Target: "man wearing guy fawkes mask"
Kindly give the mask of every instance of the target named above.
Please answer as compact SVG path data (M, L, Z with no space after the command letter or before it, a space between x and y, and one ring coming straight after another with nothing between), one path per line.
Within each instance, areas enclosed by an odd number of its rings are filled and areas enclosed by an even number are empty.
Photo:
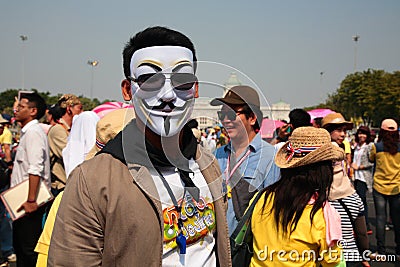
M198 83L195 73L197 61L193 44L184 34L162 27L152 27L136 34L127 44L123 52L123 62L125 79L121 84L124 99L132 101L137 119L132 121L92 159L77 167L70 176L57 216L49 252L48 266L68 265L73 266L186 266L230 266L227 229L221 175L215 158L198 145L189 127L185 126L191 115L198 88Z

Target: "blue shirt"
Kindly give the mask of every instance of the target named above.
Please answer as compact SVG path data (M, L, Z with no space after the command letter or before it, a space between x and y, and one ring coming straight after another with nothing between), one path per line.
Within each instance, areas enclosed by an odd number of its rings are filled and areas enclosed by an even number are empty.
M280 176L280 169L274 164L275 149L274 147L262 139L260 134L258 133L249 145L250 154L249 154L238 168L237 171L244 179L256 188L261 189L276 182ZM229 155L233 151L231 141L228 144L217 149L214 153L218 161L223 176L224 182L226 181L225 172L227 165ZM238 223L235 216L232 200L229 197L228 202L227 218L228 222L229 234L231 235ZM247 151L247 149L242 155L236 156L237 162L244 156ZM230 169L237 163L234 162L230 162Z

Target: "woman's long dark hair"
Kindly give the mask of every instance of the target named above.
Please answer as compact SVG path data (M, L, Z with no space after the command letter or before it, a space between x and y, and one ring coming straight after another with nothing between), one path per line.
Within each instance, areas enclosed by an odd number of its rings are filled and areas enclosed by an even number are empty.
M264 212L269 194L274 194L272 208L268 214L273 214L278 232L282 227L283 235L288 235L288 229L290 229L289 236L296 228L299 220L306 206L314 194L316 198L310 216L311 224L314 216L319 209L322 208L329 194L329 190L333 179L333 172L332 161L324 161L295 168L281 169L281 180L263 190L266 194L263 206L263 212Z
M378 142L382 141L383 143L383 151L386 152L391 153L389 154L394 155L398 152L399 140L399 132L397 131L389 131L382 129L381 128L379 134L378 138Z

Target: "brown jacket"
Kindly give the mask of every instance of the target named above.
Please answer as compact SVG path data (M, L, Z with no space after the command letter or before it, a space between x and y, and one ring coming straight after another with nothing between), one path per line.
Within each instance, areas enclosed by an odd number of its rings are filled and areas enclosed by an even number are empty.
M68 181L57 215L49 251L48 266L161 266L162 262L163 227L162 208L155 185L147 168L136 164L126 165L109 154L100 154L79 166L73 171ZM222 183L220 169L214 157L198 146L196 160L208 184L214 199L216 218L216 253L218 266L231 266L229 240L226 219L226 203L222 197Z
M59 124L52 126L49 130L48 135L48 139L50 156L50 160L53 165L51 169L52 174L56 176L60 180L52 181L52 188L60 189L65 187L66 180L66 175L63 162L62 151L66 146L69 133L67 129L68 125L61 119ZM53 164L52 161L56 158L56 160Z

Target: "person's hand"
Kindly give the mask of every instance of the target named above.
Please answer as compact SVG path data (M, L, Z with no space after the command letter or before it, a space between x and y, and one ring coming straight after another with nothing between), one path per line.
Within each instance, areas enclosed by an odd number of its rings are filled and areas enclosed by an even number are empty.
M18 212L22 210L26 210L25 211L27 214L35 212L38 208L38 204L35 202L24 202L21 206L17 211Z
M353 162L351 165L351 166L354 170L358 170L359 168L359 166L355 163Z
M282 126L279 129L278 137L283 140L285 140L291 135L291 131L288 131L289 127L293 128L291 124L287 124Z
M15 113L18 107L19 101L17 96L15 96L13 105L13 109L14 113Z

